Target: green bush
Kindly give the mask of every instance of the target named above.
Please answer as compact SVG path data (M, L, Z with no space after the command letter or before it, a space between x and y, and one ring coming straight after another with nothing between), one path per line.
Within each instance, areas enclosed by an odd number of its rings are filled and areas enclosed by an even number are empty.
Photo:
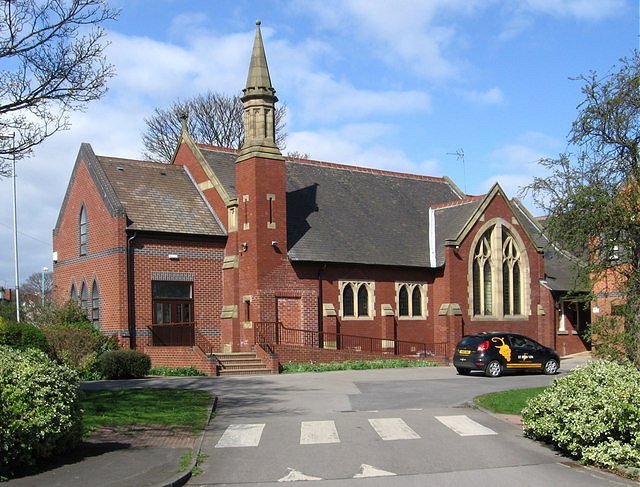
M604 360L598 360L576 369L568 376L555 380L544 392L528 401L522 412L525 436L552 444L562 452L585 463L616 469L640 469L640 372L631 363L621 364Z
M23 350L29 348L34 348L45 352L49 351L46 337L40 329L28 323L17 323L13 321L8 321L0 316L0 345L4 345Z
M6 478L36 463L38 459L62 453L76 446L81 439L82 426L77 374L69 367L55 363L42 351L33 349L17 350L7 346L0 346L0 477Z
M86 380L100 379L100 374L97 368L97 359L100 354L108 350L115 350L117 346L112 338L104 336L101 332L95 329L91 323L85 322L71 322L42 328L47 338L48 343L55 357L79 372L81 379Z
M115 350L105 352L98 357L96 365L103 378L108 379L116 379L139 378L143 377L148 374L151 367L151 361L149 356L141 352L134 350Z

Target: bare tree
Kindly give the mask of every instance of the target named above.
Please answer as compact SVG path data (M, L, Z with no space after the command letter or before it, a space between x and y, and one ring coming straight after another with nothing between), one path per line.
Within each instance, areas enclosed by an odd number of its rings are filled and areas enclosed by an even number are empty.
M239 149L242 145L244 139L243 106L239 96L230 96L210 91L185 101L177 101L169 109L155 108L152 116L145 119L147 130L142 136L145 151L143 155L146 159L162 162L170 162L173 156L180 133L182 116L187 115L187 128L189 132L197 142L223 147ZM275 117L276 143L282 150L286 140L286 105L276 108Z
M25 304L28 302L41 303L42 297L42 288L44 283L45 301L49 301L52 299L53 289L53 273L49 271L42 273L33 273L23 282L20 288L21 301Z
M106 92L106 82L114 74L112 66L105 61L104 52L106 46L105 33L99 24L116 18L119 12L109 7L106 0L0 0L0 59L2 63L0 70L0 132L5 136L0 139L0 177L10 174L9 161L12 157L21 158L30 153L33 147L60 130L68 128L68 115L70 111L81 109L89 102L99 98Z

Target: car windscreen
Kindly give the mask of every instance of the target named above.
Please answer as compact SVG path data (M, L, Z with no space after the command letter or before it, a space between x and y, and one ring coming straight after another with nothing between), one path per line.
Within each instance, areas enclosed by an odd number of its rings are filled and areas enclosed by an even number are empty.
M474 348L481 343L487 339L487 338L475 336L467 336L469 337L465 337L459 342L458 347L469 347Z

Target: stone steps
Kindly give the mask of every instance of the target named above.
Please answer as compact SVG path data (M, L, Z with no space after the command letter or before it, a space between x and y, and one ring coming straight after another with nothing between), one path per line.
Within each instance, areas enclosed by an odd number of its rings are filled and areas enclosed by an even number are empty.
M255 352L238 352L234 353L216 353L215 357L218 363L218 375L222 376L243 375L256 375L271 374L272 372L257 356Z

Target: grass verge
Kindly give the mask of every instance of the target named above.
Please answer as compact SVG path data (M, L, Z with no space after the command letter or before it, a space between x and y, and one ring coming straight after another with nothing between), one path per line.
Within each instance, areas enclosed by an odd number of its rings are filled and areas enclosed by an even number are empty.
M212 395L205 391L201 391L170 389L117 389L100 391L84 391L81 401L83 412L84 431L85 435L102 426L137 425L157 425L184 426L191 427L194 432L202 431L206 424L208 410Z
M424 367L428 367L437 366L437 363L425 360L416 360L386 359L384 360L352 360L341 362L317 363L287 363L281 365L281 373L318 372L336 371L345 370L361 370L370 369L393 368Z
M526 405L528 399L541 393L546 387L534 387L536 388L520 389L484 394L473 399L475 403L484 408L495 413L506 414L520 415L522 410Z
M193 367L157 367L149 369L148 375L164 376L173 377L186 377L205 376L207 375Z

